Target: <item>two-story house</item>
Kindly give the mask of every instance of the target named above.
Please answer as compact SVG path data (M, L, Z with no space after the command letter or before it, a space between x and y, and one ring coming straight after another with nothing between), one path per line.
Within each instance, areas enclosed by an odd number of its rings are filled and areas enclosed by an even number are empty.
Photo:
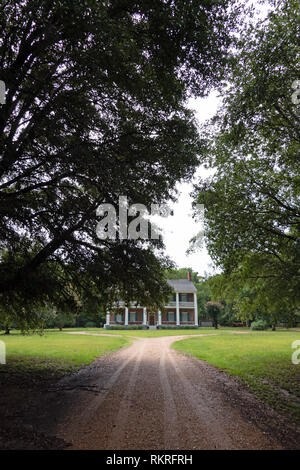
M150 310L140 305L134 303L125 306L124 302L119 302L117 311L107 312L105 328L115 325L122 325L126 327L132 325L142 325L151 328L155 328L162 325L169 326L184 326L193 325L198 326L197 290L189 276L188 279L167 280L173 291L173 295L165 307L163 312ZM205 326L211 326L208 319Z

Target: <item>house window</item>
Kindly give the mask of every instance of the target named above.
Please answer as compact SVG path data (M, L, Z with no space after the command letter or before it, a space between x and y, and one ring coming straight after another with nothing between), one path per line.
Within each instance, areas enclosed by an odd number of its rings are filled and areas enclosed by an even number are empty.
M188 312L181 312L180 315L180 321L183 322L189 322L190 320L190 313Z
M179 300L183 302L188 302L189 300L189 294L179 294Z
M129 312L129 321L132 322L136 322L137 320L137 313L136 311L134 312Z
M123 322L124 320L124 314L120 313L118 314L116 314L115 318L116 320L114 321L119 322Z
M167 321L170 322L174 322L175 320L175 313L173 312L168 312L167 315Z

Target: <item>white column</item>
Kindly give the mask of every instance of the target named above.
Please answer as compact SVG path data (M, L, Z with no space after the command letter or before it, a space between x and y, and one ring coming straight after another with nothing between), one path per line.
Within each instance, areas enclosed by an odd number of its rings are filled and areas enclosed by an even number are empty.
M195 326L198 326L198 312L197 299L197 295L198 294L194 293L194 320Z
M125 307L125 326L128 326L128 307Z
M180 325L180 318L179 301L179 294L180 293L176 292L176 324L177 326Z
M147 310L145 306L143 309L143 325L147 325Z
M163 323L162 322L161 310L158 310L158 324L159 326Z
M106 322L105 326L109 326L110 324L110 314L111 313L107 312L106 317Z

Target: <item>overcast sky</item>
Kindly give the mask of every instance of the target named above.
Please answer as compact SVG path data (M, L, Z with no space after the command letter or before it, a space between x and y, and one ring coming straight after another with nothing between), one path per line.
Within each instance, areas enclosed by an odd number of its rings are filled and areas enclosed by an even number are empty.
M174 215L164 219L160 219L159 224L163 231L163 239L166 246L166 252L179 267L191 267L201 275L213 272L212 262L205 247L188 256L186 252L189 247L189 240L201 230L202 225L196 222L192 217L192 203L193 199L190 195L193 189L193 182L196 182L199 176L208 176L208 171L200 167L195 174L193 179L190 183L178 184L177 188L179 192L178 198L178 202L172 205ZM218 96L218 92L212 92L208 98L202 99L191 99L188 106L195 111L199 124L212 117L216 112L221 100Z
M192 205L193 199L190 195L193 189L193 185L197 180L199 176L205 177L210 173L201 166L196 172L193 179L190 183L178 184L177 188L179 192L178 198L178 202L172 205L174 212L174 216L164 219L160 219L159 224L163 231L163 238L166 248L166 252L179 267L190 267L201 275L205 273L211 274L215 272L212 262L205 247L201 250L195 252L189 255L186 252L189 247L189 240L201 230L201 225L197 224L192 217ZM218 108L221 104L221 99L215 90L206 99L191 99L188 104L191 109L195 110L199 125L216 114ZM267 1L259 0L250 0L246 3L254 6L256 13L252 19L247 18L247 22L254 22L258 19L264 19L272 8Z

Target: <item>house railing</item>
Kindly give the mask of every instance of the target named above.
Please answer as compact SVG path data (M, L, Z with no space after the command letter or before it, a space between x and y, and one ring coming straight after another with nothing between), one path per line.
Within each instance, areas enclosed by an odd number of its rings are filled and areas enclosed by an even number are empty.
M194 302L188 301L179 301L179 307L182 308L193 308L194 306ZM165 307L170 308L176 308L176 301L169 301L167 306Z

